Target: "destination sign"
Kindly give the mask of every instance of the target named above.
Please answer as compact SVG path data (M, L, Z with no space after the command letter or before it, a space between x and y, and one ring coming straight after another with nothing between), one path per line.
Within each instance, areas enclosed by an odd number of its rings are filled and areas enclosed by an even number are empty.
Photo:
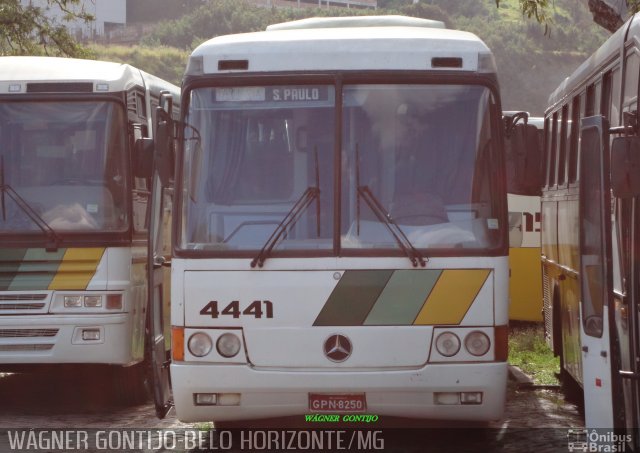
M254 102L293 103L302 102L306 103L311 102L325 102L329 100L329 86L272 86L270 87L220 87L215 89L214 94L214 102Z

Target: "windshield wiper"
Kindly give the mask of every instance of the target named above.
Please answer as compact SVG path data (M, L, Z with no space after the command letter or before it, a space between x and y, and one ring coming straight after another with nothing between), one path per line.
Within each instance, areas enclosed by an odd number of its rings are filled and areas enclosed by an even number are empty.
M320 186L319 167L317 147L314 147L315 163L315 187L308 187L305 191L292 207L275 229L257 256L250 262L253 269L256 265L262 267L266 259L285 232L296 223L301 215L314 199L316 202L316 222L317 236L320 237L321 232L320 215L321 217L320 196Z
M312 203L314 199L319 199L320 191L318 187L308 187L288 212L272 233L256 257L251 260L251 267L253 268L257 265L261 268L265 261L277 243L288 229L293 227L307 207Z
M360 186L358 189L358 196L362 198L369 206L378 219L387 227L399 246L411 261L414 267L425 267L428 258L423 257L421 253L415 248L406 235L380 202L371 191L368 186Z
M364 200L376 216L387 228L394 238L398 245L411 261L414 267L425 267L428 260L416 249L403 231L382 204L373 193L367 185L360 186L359 157L359 145L356 143L356 180L357 190L356 211L357 235L360 231L360 197Z
M4 158L0 155L0 201L2 212L2 216L3 222L6 222L6 211L5 198L7 194L21 210L40 228L47 238L47 242L45 246L47 251L57 251L61 242L60 238L52 228L48 224L10 185L5 183L4 168Z

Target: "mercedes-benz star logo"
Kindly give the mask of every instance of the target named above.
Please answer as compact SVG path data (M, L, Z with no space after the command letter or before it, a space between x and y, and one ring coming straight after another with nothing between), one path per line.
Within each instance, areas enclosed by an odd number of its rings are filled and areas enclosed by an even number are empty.
M352 345L350 341L345 335L335 334L325 340L323 349L325 354L329 360L336 362L343 362L352 354Z

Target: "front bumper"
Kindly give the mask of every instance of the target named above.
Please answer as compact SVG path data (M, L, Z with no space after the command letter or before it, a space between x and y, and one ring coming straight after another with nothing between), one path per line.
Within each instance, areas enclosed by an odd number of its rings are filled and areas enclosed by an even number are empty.
M258 369L245 365L223 364L198 364L178 362L171 365L171 371L174 401L178 419L184 422L211 421L227 421L300 415L313 413L308 406L308 393L366 393L367 414L446 420L490 421L500 419L503 415L506 396L507 364L502 362L463 364L430 364L418 369L359 371L319 371ZM236 406L196 406L194 397L195 393L240 393L240 404ZM482 404L435 404L434 392L483 392Z
M133 348L130 316L125 313L119 314L71 316L67 315L9 316L0 318L0 364L38 364L83 363L128 365L134 361L132 351L137 348ZM87 330L99 332L99 339L83 339L83 333Z

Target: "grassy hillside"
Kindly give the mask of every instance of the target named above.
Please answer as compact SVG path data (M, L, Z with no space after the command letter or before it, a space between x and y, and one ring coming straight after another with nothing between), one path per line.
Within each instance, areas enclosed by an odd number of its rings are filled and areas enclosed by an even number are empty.
M499 8L494 8L485 16L456 16L454 20L455 27L473 32L483 39L495 54L498 67L503 100L503 107L507 110L527 110L536 115L541 115L544 111L549 94L590 54L594 51L610 36L605 30L593 23L585 1L567 0L555 0L549 12L552 21L549 27L549 34L545 36L544 27L531 20L523 19L519 9L519 0L501 0ZM434 3L447 3L443 0L434 0Z
M97 55L97 59L117 62L128 63L145 71L162 78L179 86L187 63L189 51L167 46L132 46L130 47L122 46L91 45L90 49Z
M519 8L519 0L501 0L497 9L494 0L423 0L416 5L410 0L386 0L379 3L391 7L374 11L339 8L278 9L257 7L242 0L210 0L202 6L194 9L179 19L159 23L142 41L143 45L130 48L97 46L93 47L99 58L129 62L175 83L179 83L190 51L203 41L219 35L262 30L269 24L313 16L368 14L398 14L442 20L451 28L468 30L478 35L494 51L499 72L504 108L511 110L527 110L536 115L543 114L548 96L560 82L608 37L608 33L593 23L585 0L553 0L548 14L551 19L550 33L545 36L545 28L534 21L523 18Z

